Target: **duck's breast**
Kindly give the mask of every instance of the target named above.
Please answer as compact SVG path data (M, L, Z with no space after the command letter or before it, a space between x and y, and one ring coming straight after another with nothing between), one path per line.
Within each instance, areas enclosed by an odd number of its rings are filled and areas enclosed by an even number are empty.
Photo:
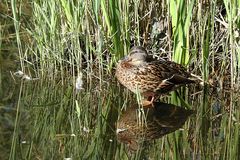
M116 72L116 76L119 82L127 88L133 92L136 93L137 91L138 86L139 82L135 80L137 80L137 68L133 66L132 66L129 64L124 63L120 63L117 65Z

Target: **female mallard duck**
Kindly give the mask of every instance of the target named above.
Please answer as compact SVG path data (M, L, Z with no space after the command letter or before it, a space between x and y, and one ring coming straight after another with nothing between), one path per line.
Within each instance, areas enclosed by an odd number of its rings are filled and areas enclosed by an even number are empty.
M116 76L119 82L134 93L139 93L149 100L144 100L143 103L144 106L151 104L154 100L154 96L164 94L174 90L180 86L187 84L194 83L198 83L202 81L200 78L190 73L181 65L171 61L159 60L155 60L149 57L146 50L142 47L137 46L132 48L128 56L125 57L118 62L116 70Z

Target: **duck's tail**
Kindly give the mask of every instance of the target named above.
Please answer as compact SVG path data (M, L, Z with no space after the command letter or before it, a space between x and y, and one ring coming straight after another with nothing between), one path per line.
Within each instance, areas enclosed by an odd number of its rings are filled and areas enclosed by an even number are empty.
M209 83L204 81L201 77L194 74L191 74L191 75L190 79L194 81L196 82L194 83L198 83L203 86L204 86L204 83L209 84Z

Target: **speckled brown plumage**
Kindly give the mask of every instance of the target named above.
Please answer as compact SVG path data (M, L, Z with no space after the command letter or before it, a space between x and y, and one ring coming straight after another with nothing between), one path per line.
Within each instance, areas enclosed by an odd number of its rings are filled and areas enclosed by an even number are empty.
M135 151L138 149L141 142L149 141L151 140L160 138L165 135L175 131L181 127L193 112L192 110L187 110L182 107L180 107L170 104L159 102L153 102L154 107L150 108L146 108L140 109L137 103L132 106L127 107L127 109L120 117L117 123L117 136L119 141L123 143L127 144L130 150Z
M190 73L181 65L171 61L159 60L155 60L149 57L145 49L141 47L133 47L130 52L128 56L118 62L116 70L116 76L119 82L134 93L138 92L142 94L148 93L159 94L165 94L173 90L174 90L180 86L191 83L199 82L201 80Z

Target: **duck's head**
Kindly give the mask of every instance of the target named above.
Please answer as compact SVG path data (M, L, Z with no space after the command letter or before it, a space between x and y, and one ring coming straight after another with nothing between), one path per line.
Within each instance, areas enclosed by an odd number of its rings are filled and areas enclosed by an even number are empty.
M129 55L125 57L122 59L123 61L128 63L132 65L139 65L145 62L146 62L147 56L148 56L147 52L144 48L139 46L134 46L136 47L131 48Z

